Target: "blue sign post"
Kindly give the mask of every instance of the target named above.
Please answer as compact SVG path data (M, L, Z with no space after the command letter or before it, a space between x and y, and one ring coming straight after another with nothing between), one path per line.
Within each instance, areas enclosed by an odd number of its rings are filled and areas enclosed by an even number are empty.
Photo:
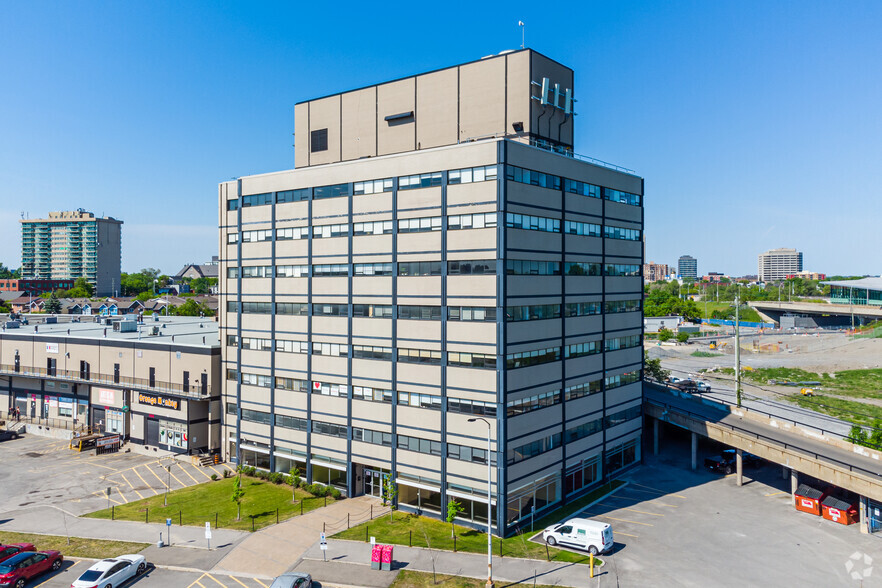
M167 530L168 541L168 545L171 546L171 536L170 531L172 519L171 518L167 518L166 520Z

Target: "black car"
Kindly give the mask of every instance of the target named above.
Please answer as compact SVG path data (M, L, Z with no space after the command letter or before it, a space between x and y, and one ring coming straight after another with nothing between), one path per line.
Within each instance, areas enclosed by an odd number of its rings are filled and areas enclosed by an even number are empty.
M753 454L746 452L742 452L742 463L743 467L754 469L759 469L762 465L763 459ZM736 463L736 449L727 449L722 452L723 457L729 459L733 465Z
M728 475L736 471L736 451L733 449L722 450L721 455L709 457L704 460L704 465L711 471L721 473ZM762 464L762 459L757 456L746 452L742 452L742 467L747 468L758 469Z

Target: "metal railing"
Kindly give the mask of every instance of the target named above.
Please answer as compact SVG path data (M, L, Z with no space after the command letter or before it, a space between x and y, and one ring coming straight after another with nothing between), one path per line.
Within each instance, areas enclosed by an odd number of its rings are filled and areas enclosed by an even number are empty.
M189 385L153 380L153 386L148 378L137 378L90 372L87 376L78 370L50 369L46 368L20 365L17 370L14 364L0 364L0 375L8 375L30 377L48 377L78 383L103 384L148 390L152 392L161 392L198 399L207 398L210 393L200 391L201 384Z

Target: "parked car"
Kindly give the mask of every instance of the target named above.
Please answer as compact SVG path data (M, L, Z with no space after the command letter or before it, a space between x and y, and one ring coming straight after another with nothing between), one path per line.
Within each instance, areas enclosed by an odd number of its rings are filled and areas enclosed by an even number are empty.
M11 430L0 430L0 442L12 439L17 439L21 436L18 431L9 429Z
M704 459L704 466L713 472L722 473L727 475L733 473L735 470L735 463L732 461L721 455L709 457Z
M585 550L594 555L607 552L612 549L614 543L611 524L579 518L569 520L564 523L547 527L543 532L543 539L549 545L553 546L559 544Z
M0 562L2 562L21 552L35 552L35 545L28 543L17 543L5 545L0 544Z
M697 391L700 393L707 393L711 392L711 386L705 382L699 381L697 383L696 381Z
M289 572L277 577L269 588L312 588L312 579L310 574L305 573Z
M695 381L688 379L683 379L685 380L680 380L672 384L672 387L684 392L693 393L698 392L698 387Z
M763 463L762 458L747 452L742 452L742 466L748 468L757 469L761 467ZM723 457L729 459L733 465L736 463L736 449L727 449L722 451Z
M722 451L720 455L706 458L704 462L705 467L714 472L723 473L728 475L736 471L737 467L736 462L736 449L727 449ZM742 452L742 467L756 469L761 467L763 462L762 458L747 452Z
M115 558L108 558L95 563L71 584L71 588L109 588L118 587L133 578L146 572L147 564L144 556L134 554L132 555L122 555Z
M0 563L0 586L19 588L24 588L28 581L46 572L59 570L63 562L63 557L59 551L52 550L36 552L21 552Z

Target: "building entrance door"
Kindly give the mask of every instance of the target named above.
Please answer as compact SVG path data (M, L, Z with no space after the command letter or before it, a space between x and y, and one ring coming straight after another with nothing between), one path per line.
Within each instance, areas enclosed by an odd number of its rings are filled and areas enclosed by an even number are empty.
M380 498L382 497L384 480L390 475L384 472L365 468L364 471L364 494Z

